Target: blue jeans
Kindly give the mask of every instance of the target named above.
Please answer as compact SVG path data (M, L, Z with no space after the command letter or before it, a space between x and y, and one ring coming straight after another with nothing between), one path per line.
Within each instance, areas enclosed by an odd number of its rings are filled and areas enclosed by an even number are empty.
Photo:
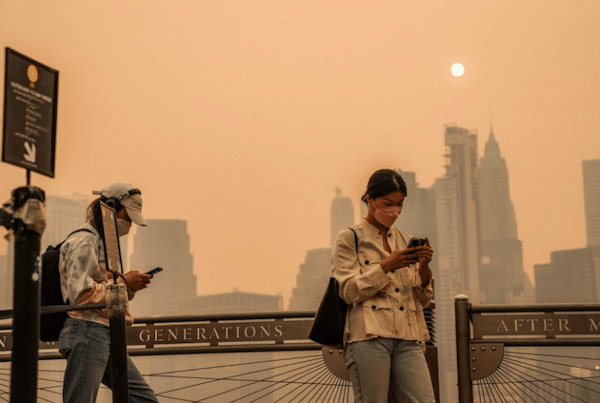
M59 337L59 351L67 360L67 366L65 370L63 390L63 403L95 403L101 383L110 388L112 378L110 360L110 330L106 326L93 322L71 318L67 319ZM128 365L127 370L130 403L158 403L157 398L140 373L129 356L127 356Z
M420 344L416 341L386 338L376 338L368 340L349 343L345 347L344 355L346 364L349 370L355 398L355 403L388 403L388 392L393 392L399 403L435 403L434 393L426 360Z

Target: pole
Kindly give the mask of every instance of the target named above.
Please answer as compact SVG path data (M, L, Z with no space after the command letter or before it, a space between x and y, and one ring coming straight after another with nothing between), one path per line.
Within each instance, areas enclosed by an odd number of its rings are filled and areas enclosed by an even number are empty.
M127 357L126 340L125 317L127 310L127 292L125 284L116 284L116 280L115 283L107 286L106 304L110 327L110 348L111 382L111 387L113 394L113 403L129 403L129 395L127 369Z
M470 353L469 349L470 333L470 328L469 313L470 305L468 297L464 295L455 296L455 316L456 338L457 367L459 403L473 403L473 393L471 377Z
M37 380L39 337L40 291L40 275L39 258L41 242L41 236L45 228L45 196L44 191L38 188L28 186L15 189L12 195L13 209L14 253L14 296L13 343L12 352L10 402L15 403L35 403L37 395Z

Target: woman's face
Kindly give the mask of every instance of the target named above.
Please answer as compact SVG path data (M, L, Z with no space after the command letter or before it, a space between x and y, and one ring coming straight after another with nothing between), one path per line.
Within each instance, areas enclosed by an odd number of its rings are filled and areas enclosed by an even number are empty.
M369 206L370 209L383 208L392 206L396 206L402 208L405 197L403 193L399 191L395 191L386 195L378 197L379 198L372 199L368 196Z
M401 191L396 191L374 199L367 196L367 201L369 205L369 215L385 227L391 227L401 212L405 196Z

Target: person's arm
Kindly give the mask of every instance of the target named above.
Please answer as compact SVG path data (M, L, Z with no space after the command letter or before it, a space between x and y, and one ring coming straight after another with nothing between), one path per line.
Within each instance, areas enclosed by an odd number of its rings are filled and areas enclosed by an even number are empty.
M340 294L343 299L350 304L361 302L372 297L380 290L389 284L390 280L379 263L374 264L362 274L359 262L354 235L350 229L343 229L337 236L332 253L332 274L338 281L340 285Z
M66 273L68 299L69 298L71 304L89 304L100 303L105 301L107 282L96 282L93 277L94 275L97 277L100 270L98 262L98 253L97 246L84 240L80 240L72 244L65 244L61 249L61 259L64 263L64 269Z
M428 306L432 299L434 294L433 281L433 274L429 266L433 256L433 251L429 242L428 238L426 238L426 242L424 246L416 247L413 253L417 255L419 260L418 271L418 276L416 276L415 283L413 286L414 294L421 304L424 307Z

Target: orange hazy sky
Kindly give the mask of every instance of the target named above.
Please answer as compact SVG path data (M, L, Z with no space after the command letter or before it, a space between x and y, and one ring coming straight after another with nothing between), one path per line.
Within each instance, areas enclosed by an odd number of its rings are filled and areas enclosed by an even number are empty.
M114 181L127 181L143 189L145 217L187 219L200 294L227 292L236 287L243 291L283 294L286 305L307 249L329 247L329 208L337 186L355 201L355 211L370 174L381 166L414 171L421 186L428 187L443 174L444 125L452 123L478 132L480 155L492 125L509 170L511 196L515 206L526 271L532 276L534 264L548 262L551 250L585 247L582 172L582 160L600 158L600 2L596 0L410 1L280 1L120 0L94 1L0 0L0 45L11 48L59 71L56 174L53 179L32 173L32 183L52 195L88 194ZM2 162L0 166L0 201L9 200L11 190L25 184L25 170ZM462 62L467 70L463 77L452 77L449 69L454 62ZM6 251L6 241L0 240L0 254ZM4 50L0 62L4 72Z

